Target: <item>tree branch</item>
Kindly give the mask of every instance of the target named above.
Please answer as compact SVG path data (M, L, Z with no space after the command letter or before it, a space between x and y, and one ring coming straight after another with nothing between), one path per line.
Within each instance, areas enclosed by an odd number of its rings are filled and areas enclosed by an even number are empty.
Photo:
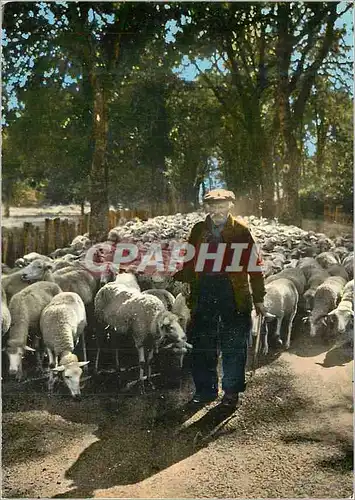
M323 42L313 62L305 72L302 81L300 92L295 102L293 109L293 120L297 123L304 111L305 105L316 77L317 72L321 66L323 61L329 50L334 39L334 24L337 18L337 11L336 13L337 4L335 3L329 7L330 13L328 17L325 35L324 34Z

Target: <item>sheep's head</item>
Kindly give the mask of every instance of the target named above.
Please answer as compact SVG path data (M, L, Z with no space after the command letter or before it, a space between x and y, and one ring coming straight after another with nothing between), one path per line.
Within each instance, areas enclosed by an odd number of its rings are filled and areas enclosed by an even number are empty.
M185 333L180 325L178 317L174 314L168 311L163 311L160 315L158 320L158 324L159 330L162 336L163 337L170 341L177 341L186 339Z
M311 311L313 309L314 305L314 303L315 289L309 289L304 293L303 298L304 302L304 306L307 311Z
M77 361L73 361L58 366L51 369L55 373L61 373L64 381L70 391L71 395L75 398L79 398L81 394L80 387L80 379L83 371L81 367L87 365L90 361L83 361L81 362Z
M335 309L328 313L327 318L327 325L335 332L342 334L346 332L347 327L353 323L354 312L349 309Z
M321 316L323 317L320 317L315 320L310 317L310 335L311 337L315 337L319 335L323 336L325 331L327 327L327 323L326 316Z
M15 377L17 381L20 381L22 377L22 360L26 351L34 352L34 349L26 345L27 346L6 346L5 351L9 360L9 375Z
M54 269L54 263L49 262L41 259L35 259L32 263L25 267L22 273L21 277L23 281L29 281L33 282L42 280L44 277L47 271Z

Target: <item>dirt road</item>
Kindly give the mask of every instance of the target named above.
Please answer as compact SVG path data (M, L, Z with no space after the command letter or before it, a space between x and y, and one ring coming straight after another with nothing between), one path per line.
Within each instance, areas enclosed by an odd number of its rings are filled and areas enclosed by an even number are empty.
M288 353L270 357L267 364L260 368L249 383L241 406L233 415L224 413L213 405L195 414L189 413L184 405L192 391L190 378L186 378L181 390L158 391L144 396L121 396L116 414L107 403L108 395L96 388L96 394L88 394L79 404L59 395L50 400L43 393L35 393L24 384L21 394L6 387L3 397L3 497L74 497L187 498L280 497L349 498L352 493L352 351L337 349L327 352L325 347L310 344L309 339L299 338ZM224 420L225 424L213 437L204 440L210 431Z

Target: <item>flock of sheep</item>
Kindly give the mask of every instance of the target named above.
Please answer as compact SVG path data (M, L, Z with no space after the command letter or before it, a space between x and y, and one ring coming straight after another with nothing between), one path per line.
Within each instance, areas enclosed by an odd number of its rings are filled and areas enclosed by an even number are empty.
M170 276L140 274L131 266L130 271L113 275L107 272L103 275L92 273L85 264L85 256L93 248L88 236L75 237L70 247L58 249L49 256L31 253L16 261L14 270L2 264L2 327L3 345L8 358L8 373L20 381L23 377L22 360L27 351L35 351L38 370L48 373L48 389L51 393L60 373L73 397L80 397L80 381L82 373L89 369L86 348L88 336L96 342L96 354L93 370L99 372L101 351L109 343L114 346L116 369L120 370L121 347L125 337L133 340L139 359L139 384L143 393L145 379L152 386L152 358L163 350L172 354L182 366L184 356L191 347L186 336L190 313L185 301L187 286L173 281ZM270 336L287 349L291 343L292 324L296 314L300 314L309 325L310 335L352 340L353 310L353 243L350 235L331 239L322 234L249 216L246 220L262 250L267 291L264 301L267 311L262 320L262 352L267 355ZM122 240L142 243L145 247L154 242L169 244L171 240L186 240L193 225L206 216L201 211L187 215L161 216L144 222L137 219L110 231L108 241L112 248ZM80 339L83 360L79 361L74 351ZM100 259L107 259L99 245L95 247Z

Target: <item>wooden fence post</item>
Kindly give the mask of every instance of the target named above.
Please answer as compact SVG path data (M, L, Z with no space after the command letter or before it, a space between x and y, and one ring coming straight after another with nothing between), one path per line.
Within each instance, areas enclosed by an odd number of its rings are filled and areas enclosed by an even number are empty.
M80 234L84 234L89 232L90 224L90 214L85 214L84 217L84 221L83 232Z
M69 244L69 224L68 219L63 219L65 220L61 221L61 225L62 243L63 247L67 247Z
M68 244L69 246L70 244L73 240L77 234L76 229L76 222L74 221L68 224L69 241Z
M2 243L1 248L2 246L1 254L2 262L6 264L7 263L8 255L8 231L6 228L2 228Z
M25 255L29 253L29 248L30 230L30 223L26 222L24 222L23 229L23 255Z
M13 267L15 260L16 260L14 254L14 237L13 230L9 229L7 231L7 247L6 260L4 260L5 263L11 267Z
M53 235L54 235L53 239L54 249L51 251L53 251L58 248L62 248L61 241L60 222L60 218L54 218L53 223Z

